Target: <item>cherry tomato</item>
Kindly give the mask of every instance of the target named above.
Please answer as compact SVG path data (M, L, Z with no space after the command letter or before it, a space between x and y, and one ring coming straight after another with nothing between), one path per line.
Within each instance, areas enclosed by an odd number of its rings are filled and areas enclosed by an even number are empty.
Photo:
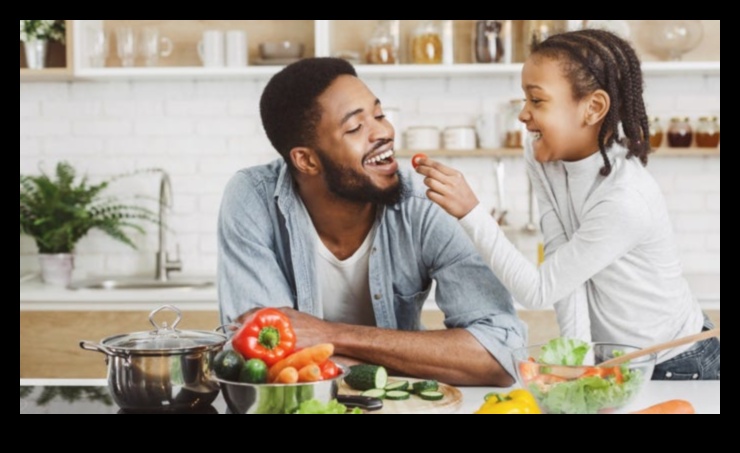
M330 360L326 360L321 366L320 364L321 374L323 379L331 379L339 375L339 369L335 363Z
M411 162L412 165L414 169L418 167L419 164L417 160L429 158L426 154L422 153L417 153L412 157Z

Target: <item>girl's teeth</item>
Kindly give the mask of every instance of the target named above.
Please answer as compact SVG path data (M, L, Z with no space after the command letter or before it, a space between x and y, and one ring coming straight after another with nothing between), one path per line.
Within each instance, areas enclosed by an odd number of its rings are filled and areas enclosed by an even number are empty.
M531 134L534 140L539 140L542 136L541 132L531 132Z

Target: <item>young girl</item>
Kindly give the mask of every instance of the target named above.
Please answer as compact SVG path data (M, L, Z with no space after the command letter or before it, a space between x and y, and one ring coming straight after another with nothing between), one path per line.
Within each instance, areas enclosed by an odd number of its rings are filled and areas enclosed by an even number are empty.
M530 132L525 157L540 209L546 259L538 269L507 240L497 224L483 208L459 172L429 159L418 160L417 172L425 176L428 197L458 219L492 269L519 303L533 310L554 305L562 335L596 341L647 346L694 334L712 327L684 280L667 209L659 187L646 169L649 147L648 121L642 96L643 85L640 62L630 44L612 33L595 29L557 34L534 46L522 69L522 87L527 99L519 117ZM653 379L720 379L720 344L716 338L659 353Z

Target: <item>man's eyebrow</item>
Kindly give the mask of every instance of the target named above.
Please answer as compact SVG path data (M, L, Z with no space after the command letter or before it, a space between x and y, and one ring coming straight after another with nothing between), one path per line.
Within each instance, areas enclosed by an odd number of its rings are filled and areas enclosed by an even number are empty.
M365 110L361 108L357 109L352 111L346 114L342 119L340 123L340 126L344 124L347 121L353 116L363 112ZM374 105L376 105L374 106L380 105L380 100L376 98Z

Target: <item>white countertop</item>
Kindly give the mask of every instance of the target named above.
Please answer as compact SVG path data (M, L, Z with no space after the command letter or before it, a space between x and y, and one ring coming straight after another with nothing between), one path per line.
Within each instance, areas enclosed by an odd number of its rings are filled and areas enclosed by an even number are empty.
M20 310L38 311L57 310L152 310L166 303L173 303L189 310L202 311L218 310L218 295L216 286L200 289L108 290L73 290L46 285L36 277L20 283ZM720 310L720 274L690 274L685 276L704 309ZM434 291L425 305L424 310L438 310L433 298ZM208 279L214 281L214 276ZM525 309L519 305L518 309Z
M649 381L642 392L635 401L622 411L627 412L643 409L653 405L670 400L679 399L689 401L694 407L697 414L720 414L720 381ZM511 390L491 387L459 387L463 397L463 403L456 413L461 414L472 414L481 406L487 393L494 392L506 393ZM87 379L69 380L47 379L20 379L20 386L107 386L107 379Z

